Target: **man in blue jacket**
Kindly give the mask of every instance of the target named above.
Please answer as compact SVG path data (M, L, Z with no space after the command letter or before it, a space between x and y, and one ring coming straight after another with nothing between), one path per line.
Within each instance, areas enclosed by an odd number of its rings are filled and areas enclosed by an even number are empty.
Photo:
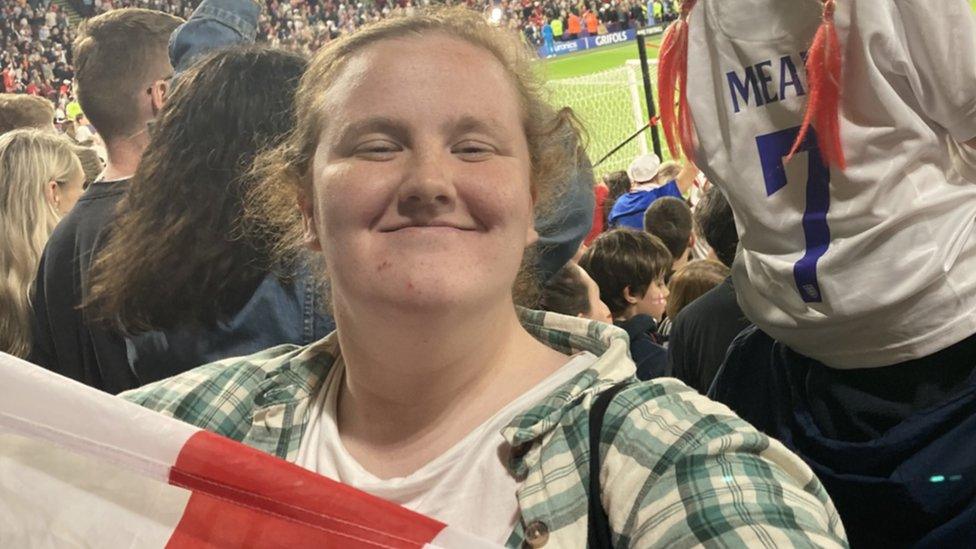
M670 196L682 199L691 187L698 172L693 165L687 163L675 177L669 177L673 174L663 170L660 158L652 153L637 156L628 167L627 173L631 183L630 191L617 199L608 217L610 228L625 227L643 231L643 220L645 211L656 199L666 196Z

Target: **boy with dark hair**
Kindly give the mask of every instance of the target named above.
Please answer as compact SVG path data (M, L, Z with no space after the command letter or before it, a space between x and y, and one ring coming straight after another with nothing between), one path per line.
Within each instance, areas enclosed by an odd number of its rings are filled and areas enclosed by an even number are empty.
M598 286L586 272L575 263L569 261L547 281L543 286L538 309L573 316L581 317L608 323L613 322L609 309L600 299L600 291Z
M645 380L664 375L667 365L667 350L659 343L655 332L667 305L668 290L664 278L672 263L671 253L660 239L648 233L626 229L616 229L600 235L581 257L580 265L599 286L601 300L608 305L615 324L627 331L631 341L631 354L637 366L637 378Z
M683 200L668 196L654 201L644 214L643 222L645 231L661 239L673 257L671 272L676 271L688 263L696 238L693 230L691 209Z

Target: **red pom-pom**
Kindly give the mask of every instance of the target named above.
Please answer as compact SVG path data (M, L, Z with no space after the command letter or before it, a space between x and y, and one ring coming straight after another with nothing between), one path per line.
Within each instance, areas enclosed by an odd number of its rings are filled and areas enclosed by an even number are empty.
M801 129L788 157L792 158L799 148L812 125L817 131L818 146L825 163L839 167L842 170L846 168L846 160L841 146L839 120L841 68L842 64L839 38L833 21L834 7L834 0L824 0L824 10L823 19L808 53L806 64L807 77L810 89L807 107Z
M694 141L693 124L687 98L688 27L687 17L696 0L686 0L682 5L681 17L669 26L662 41L659 58L658 82L659 102L661 113L660 117L664 134L672 157L677 158L683 153L690 161L694 162Z

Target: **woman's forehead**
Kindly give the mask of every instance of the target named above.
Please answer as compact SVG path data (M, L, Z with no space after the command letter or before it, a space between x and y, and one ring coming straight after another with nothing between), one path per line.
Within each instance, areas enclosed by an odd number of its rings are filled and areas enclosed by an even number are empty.
M438 31L431 31L425 34L384 38L360 48L341 61L341 65L332 79L332 88L338 85L355 85L367 78L374 82L382 80L391 73L404 76L416 71L431 70L435 67L454 69L446 76L480 76L484 82L497 86L505 85L504 79L511 85L510 72L490 49L467 40Z
M384 39L357 52L348 58L335 76L332 85L323 90L322 115L326 124L331 125L330 120L367 118L378 116L393 118L423 109L431 116L471 117L497 120L515 116L521 118L521 100L510 75L490 50L441 33L434 33L429 35Z

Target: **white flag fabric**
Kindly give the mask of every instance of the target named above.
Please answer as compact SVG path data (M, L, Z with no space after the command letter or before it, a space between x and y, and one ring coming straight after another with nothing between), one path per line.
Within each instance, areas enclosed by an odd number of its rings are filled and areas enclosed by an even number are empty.
M223 437L202 430L83 385L0 352L0 547L37 548L91 547L106 548L288 547L397 548L487 548L496 546L433 519L359 491Z

